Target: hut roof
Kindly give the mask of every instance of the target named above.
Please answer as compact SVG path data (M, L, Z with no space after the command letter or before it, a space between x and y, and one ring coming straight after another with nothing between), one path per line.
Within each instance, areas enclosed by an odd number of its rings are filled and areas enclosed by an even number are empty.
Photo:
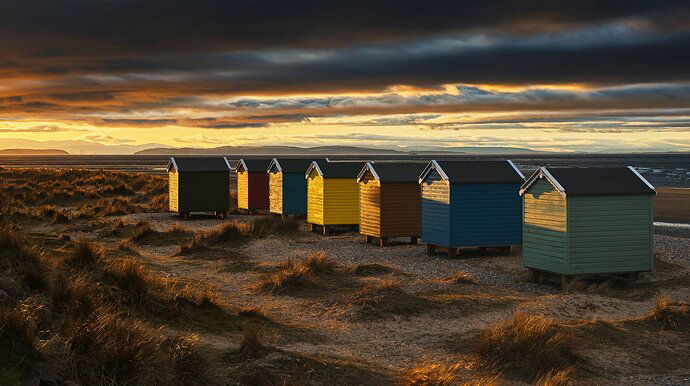
M173 168L179 172L225 172L230 171L231 168L228 160L224 157L171 157L166 169L169 171Z
M626 167L605 167L583 168L552 168L540 167L523 185L520 190L521 195L539 178L547 178L563 195L574 196L621 195L656 194L654 187L631 166Z
M268 169L268 167L272 160L270 159L243 159L245 158L239 160L236 170L239 172L241 168L249 172L266 172Z
M450 182L467 183L513 183L524 182L524 176L510 160L498 161L440 161L432 160L426 167L418 179L420 183L433 168L446 180Z
M306 173L306 177L308 177L312 170L316 169L321 176L325 178L356 178L359 172L364 165L364 162L333 162L313 161Z
M301 159L273 158L273 159L268 167L269 171L275 165L279 171L286 173L305 173L310 166L314 159ZM325 161L325 159L321 161Z
M358 176L358 182L363 178L367 171L372 171L373 177L382 182L417 182L420 175L425 168L426 164L419 162L383 162L375 164L368 162L361 170Z

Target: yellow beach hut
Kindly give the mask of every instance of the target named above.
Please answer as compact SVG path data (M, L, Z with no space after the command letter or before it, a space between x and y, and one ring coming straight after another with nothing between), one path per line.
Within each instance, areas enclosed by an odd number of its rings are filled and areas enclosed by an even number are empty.
M317 225L321 227L324 235L329 235L332 226L345 226L356 227L359 223L359 188L357 177L365 162L339 162L313 161L306 172L307 186L307 222L311 224L313 231Z

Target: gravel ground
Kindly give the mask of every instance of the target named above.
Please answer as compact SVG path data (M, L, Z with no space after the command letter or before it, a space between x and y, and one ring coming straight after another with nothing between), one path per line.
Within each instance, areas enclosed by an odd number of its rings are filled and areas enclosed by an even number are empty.
M660 256L663 260L688 267L690 266L690 239L688 238L675 237L657 234L655 237L655 252L660 254Z

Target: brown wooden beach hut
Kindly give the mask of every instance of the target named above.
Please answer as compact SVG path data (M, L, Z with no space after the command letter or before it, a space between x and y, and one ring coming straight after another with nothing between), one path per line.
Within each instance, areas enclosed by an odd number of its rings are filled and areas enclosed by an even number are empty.
M169 162L167 168L169 179L169 211L178 212L183 218L188 218L192 212L214 212L226 217L230 207L230 166L228 160L224 157L172 157Z
M420 187L418 180L427 163L403 162L382 162L377 164L368 163L363 167L358 176L360 204L360 233L366 236L366 241L370 242L376 237L382 247L387 244L389 238L400 237L410 237L413 244L417 243L417 238L421 236L421 202Z
M237 178L237 192L238 208L249 211L254 210L269 209L269 180L268 167L272 160L270 159L240 159L236 168Z

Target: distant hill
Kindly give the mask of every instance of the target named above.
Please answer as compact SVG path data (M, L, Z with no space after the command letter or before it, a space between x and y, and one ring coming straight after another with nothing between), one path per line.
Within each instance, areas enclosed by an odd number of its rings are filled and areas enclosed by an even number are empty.
M136 155L250 155L268 155L272 156L279 155L367 155L406 154L410 153L427 154L455 154L459 153L476 154L528 154L541 152L523 148L501 147L429 147L405 148L398 150L390 149L347 146L325 146L311 147L277 146L263 146L259 147L247 146L225 146L213 148L153 148L135 152Z
M404 151L346 146L330 146L308 147L307 148L288 146L264 146L260 147L244 146L225 146L213 148L156 148L148 149L136 152L135 155L199 155L201 154L208 155L212 154L217 155L236 154L245 155L283 155L328 154L332 155L341 154L347 155L370 154L404 154Z
M64 150L56 149L0 149L0 155L69 155L70 153Z

